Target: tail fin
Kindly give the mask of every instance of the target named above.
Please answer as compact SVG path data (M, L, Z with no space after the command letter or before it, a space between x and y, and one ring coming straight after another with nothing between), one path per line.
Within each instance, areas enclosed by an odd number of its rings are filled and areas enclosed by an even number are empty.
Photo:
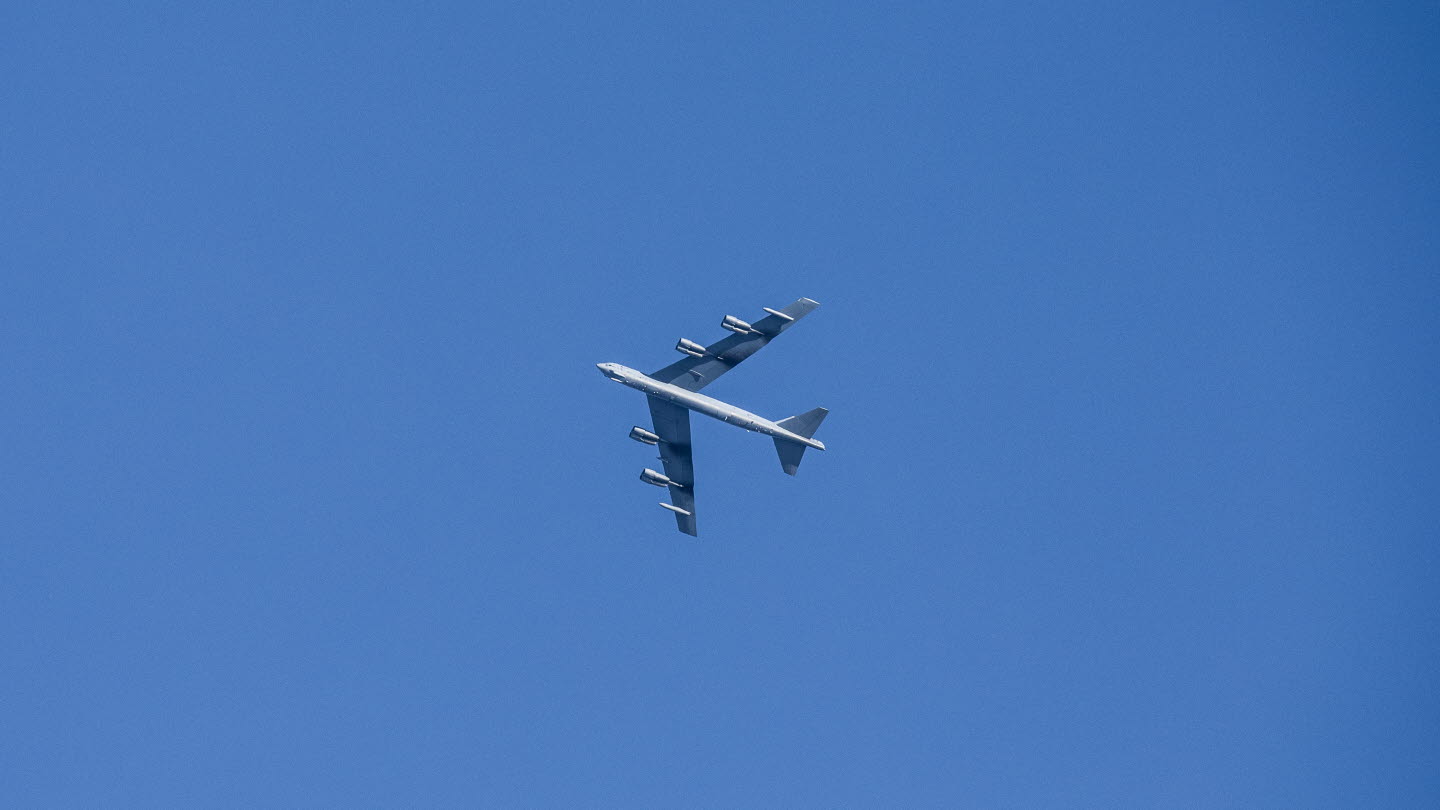
M828 413L826 408L816 408L808 412L778 421L778 425L807 439L812 437ZM774 441L784 472L790 475L795 475L807 446L781 438L775 438Z

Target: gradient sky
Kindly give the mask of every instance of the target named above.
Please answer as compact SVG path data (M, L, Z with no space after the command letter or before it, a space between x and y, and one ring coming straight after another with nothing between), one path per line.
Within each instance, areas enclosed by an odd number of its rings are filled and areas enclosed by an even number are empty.
M1440 799L1440 374L1440 97L1440 12L1433 3L414 4L16 4L0 13L0 375L0 803L20 807L1434 807ZM637 475L654 453L624 436L649 417L642 397L601 378L596 361L658 370L678 337L712 342L726 313L750 319L805 295L825 306L708 392L771 418L831 409L796 479L783 475L768 439L695 418L700 539L684 538Z

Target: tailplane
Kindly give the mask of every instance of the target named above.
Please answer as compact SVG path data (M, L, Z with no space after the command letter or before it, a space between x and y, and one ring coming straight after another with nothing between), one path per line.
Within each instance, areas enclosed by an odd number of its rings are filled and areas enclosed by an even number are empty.
M816 408L805 413L777 421L778 426L807 439L811 439L829 411L824 408ZM795 476L807 446L787 439L775 438L774 443L785 473ZM823 450L824 445L816 440L816 445Z

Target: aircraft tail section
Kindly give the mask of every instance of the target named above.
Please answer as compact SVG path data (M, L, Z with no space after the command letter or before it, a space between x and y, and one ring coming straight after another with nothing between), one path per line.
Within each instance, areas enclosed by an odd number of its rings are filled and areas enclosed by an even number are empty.
M778 421L777 424L789 431L797 434L806 438L812 437L824 419L828 414L828 410L822 407L814 409L803 414L786 418Z
M776 423L787 430L810 440L828 413L826 408L816 408L803 414L780 420ZM784 472L790 475L796 474L807 445L781 438L775 438L774 441ZM825 448L817 441L821 450Z

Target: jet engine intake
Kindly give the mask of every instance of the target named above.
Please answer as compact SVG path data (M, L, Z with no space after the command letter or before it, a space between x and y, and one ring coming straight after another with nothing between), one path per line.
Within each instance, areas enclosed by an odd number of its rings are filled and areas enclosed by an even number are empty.
M722 320L722 327L730 331L740 334L758 334L751 324L733 316L727 315Z
M633 426L629 434L629 438L648 445L657 445L660 441L660 437L656 434L646 430L638 426Z
M675 347L677 351L690 356L700 358L708 356L704 346L687 339L681 338Z
M672 485L679 486L678 484L664 475L649 468L645 468L640 475L640 480L649 484L660 487L667 487Z

